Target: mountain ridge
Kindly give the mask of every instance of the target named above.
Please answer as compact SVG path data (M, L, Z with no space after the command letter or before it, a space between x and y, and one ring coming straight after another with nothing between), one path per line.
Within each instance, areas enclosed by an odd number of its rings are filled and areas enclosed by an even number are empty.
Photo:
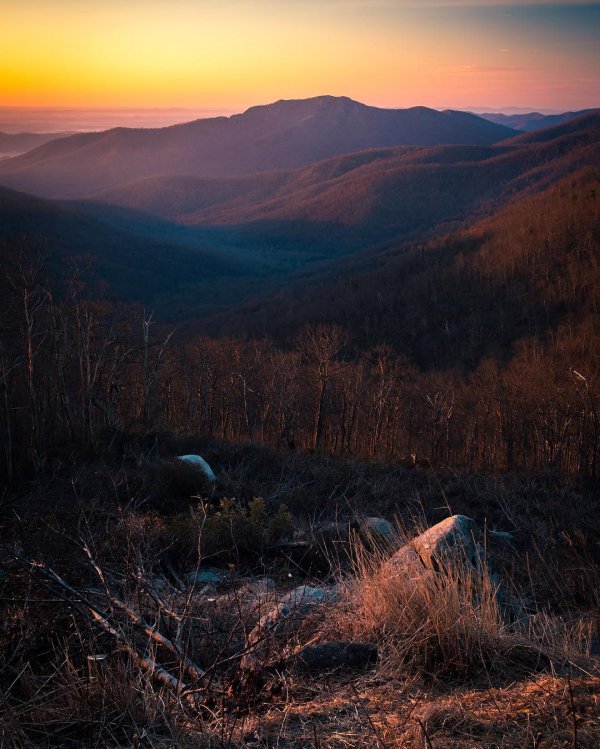
M204 177L227 177L263 171L298 168L333 156L365 149L401 145L427 145L467 143L487 145L514 135L513 131L472 114L450 110L440 112L424 107L405 109L382 109L368 106L344 97L316 97L303 100L282 100L273 104L254 107L239 115L195 120L189 123L151 130L118 128L100 133L87 133L57 140L0 164L0 184L44 197L57 198L81 198L132 179L185 172Z
M295 170L269 172L222 179L205 179L187 175L148 178L95 194L95 199L150 212L187 225L224 225L313 220L357 227L367 222L384 229L405 213L408 218L429 215L449 219L463 216L489 199L500 199L514 191L541 188L577 167L600 160L600 130L589 126L596 119L585 117L567 133L554 138L539 136L536 141L523 143L517 138L491 146L400 147L368 150L336 157ZM439 212L441 200L447 204L447 208ZM553 132L563 133L564 125Z
M593 111L594 108L581 110L564 112L556 114L545 114L535 111L524 113L507 114L499 112L487 112L480 115L481 117L497 124L501 124L524 132L529 132L557 125Z
M18 155L29 151L39 146L54 140L71 136L73 132L61 132L47 133L27 132L11 133L0 131L0 157L5 157Z

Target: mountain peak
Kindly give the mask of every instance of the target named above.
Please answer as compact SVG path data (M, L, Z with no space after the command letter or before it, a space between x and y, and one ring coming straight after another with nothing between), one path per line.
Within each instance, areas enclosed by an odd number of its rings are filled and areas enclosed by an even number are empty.
M314 112L332 109L368 109L368 106L345 96L320 95L318 96L301 99L281 99L271 103L253 106L238 115L234 115L229 119L234 119L251 115L258 113L278 113L282 112L291 113L298 112L305 113Z
M250 108L246 112L227 118L210 118L156 130L138 130L116 129L108 133L84 134L61 140L0 164L0 183L46 197L82 197L138 179L160 175L188 174L206 178L239 176L245 174L302 167L331 157L373 148L454 144L488 145L515 135L513 130L465 113L444 113L425 107L402 109L386 109L369 106L345 96L324 95L306 99L289 99Z

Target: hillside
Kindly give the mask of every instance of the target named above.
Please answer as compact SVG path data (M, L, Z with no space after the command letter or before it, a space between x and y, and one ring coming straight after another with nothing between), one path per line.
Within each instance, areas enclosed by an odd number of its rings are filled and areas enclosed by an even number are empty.
M565 134L559 128L558 136L524 144L518 137L496 146L450 146L374 149L331 159L298 170L262 173L257 175L217 180L183 176L155 177L122 185L95 195L99 200L145 211L189 225L222 225L239 226L261 235L278 237L323 235L323 241L344 242L355 248L417 231L428 230L444 222L459 221L496 207L519 192L542 189L580 167L597 163L600 159L600 132L593 117L587 117Z
M108 284L112 292L121 298L145 302L150 302L194 282L199 283L239 275L244 269L243 264L238 260L219 254L192 238L185 238L171 227L127 211L122 211L120 227L113 225L97 216L87 214L73 206L62 205L6 189L0 188L0 257L3 265L7 266L11 257L19 253L43 255L55 270L63 272L65 263L76 258L86 256L92 264L87 277L90 282Z
M598 274L591 270L597 265L600 240L598 205L600 193L600 172L591 167L575 173L537 195L516 199L481 222L424 244L400 244L385 251L363 253L320 273L307 273L299 281L270 299L258 300L203 323L210 333L269 335L285 341L306 323L340 324L350 331L359 349L387 344L425 368L472 367L489 355L504 358L514 353L519 341L534 338L543 341L569 329L573 346L581 334L590 346L600 335Z
M512 138L506 143L513 144L523 144L542 143L576 133L582 133L587 132L591 134L600 129L600 109L595 109L587 112L573 119L548 127L528 133L523 133Z
M118 128L101 133L81 134L52 142L0 165L0 184L46 197L80 198L134 179L158 175L189 174L205 177L222 177L281 169L292 169L333 156L367 148L400 145L426 145L460 143L489 144L510 136L514 131L468 113L452 111L441 112L423 107L401 110L386 110L367 106L343 97L324 96L305 100L280 101L270 105L254 107L239 115L199 120L185 124L152 130Z
M594 115L536 134L540 142L522 143L523 136L495 145L404 146L373 149L342 155L294 170L281 170L221 179L180 176L148 178L95 194L95 200L59 204L3 190L0 236L14 245L17 238L26 237L69 256L90 252L95 258L95 277L104 281L121 298L156 304L169 319L189 319L273 293L291 273L321 273L315 266L352 253L424 239L489 214L513 198L543 190L568 174L600 161L600 132Z
M72 134L68 132L44 133L10 133L0 132L0 159L23 153L56 139L67 137Z

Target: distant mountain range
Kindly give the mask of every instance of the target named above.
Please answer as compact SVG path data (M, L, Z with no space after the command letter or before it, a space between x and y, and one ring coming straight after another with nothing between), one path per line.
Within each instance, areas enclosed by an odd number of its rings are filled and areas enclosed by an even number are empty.
M270 105L254 107L239 115L206 119L159 129L132 129L118 128L99 133L86 133L52 141L25 154L0 164L0 184L43 197L82 198L132 180L159 175L187 174L199 177L223 178L265 171L297 168L334 156L366 149L403 145L471 144L488 145L514 135L513 130L469 113L449 110L442 112L424 107L391 110L367 106L344 97L325 96L304 100L280 101Z
M557 114L547 115L537 112L522 113L509 115L501 113L484 113L479 116L497 124L506 126L519 131L528 132L561 124L577 117L593 112L593 108L592 109L568 112Z
M494 146L468 146L404 147L367 150L326 160L301 169L221 179L204 179L185 175L148 178L123 185L95 196L99 200L140 210L189 225L242 225L256 232L280 235L296 232L302 237L323 233L335 242L342 237L350 247L432 227L442 222L461 220L481 210L487 210L520 191L541 189L579 167L600 162L600 111L547 130L521 135Z
M0 158L21 154L55 139L67 137L72 134L68 132L46 133L10 133L0 132Z
M188 319L269 294L308 273L318 280L323 274L336 273L342 257L354 253L369 263L388 247L405 248L412 242L426 242L449 231L459 231L517 200L524 200L589 167L600 165L600 111L596 110L546 129L515 135L514 130L471 116L425 110L376 110L345 99L326 97L306 102L286 102L255 108L236 118L217 118L159 130L115 130L104 133L79 135L48 143L24 155L0 164L0 183L27 182L43 193L78 194L75 184L85 184L87 200L57 202L5 189L0 190L0 243L3 259L21 247L43 248L54 263L88 253L93 257L92 281L106 281L120 298L158 305L164 315ZM386 138L384 125L398 116L401 122L442 123L455 133L472 129L473 143L378 145L328 157L306 165L264 170L266 164L302 161L337 147L323 123L339 122L338 133L348 148L356 141L371 143ZM146 163L182 163L186 144L189 158L180 173L137 177L127 168ZM247 160L237 165L240 173L212 176L190 173L193 168L235 169L234 159L223 144L227 141L248 148ZM97 188L110 173L130 177L109 187ZM494 143L479 143L476 139L492 133L513 136ZM198 154L207 154L208 142L222 144L204 164ZM251 164L262 164L261 172L249 173ZM298 141L298 152L285 151Z

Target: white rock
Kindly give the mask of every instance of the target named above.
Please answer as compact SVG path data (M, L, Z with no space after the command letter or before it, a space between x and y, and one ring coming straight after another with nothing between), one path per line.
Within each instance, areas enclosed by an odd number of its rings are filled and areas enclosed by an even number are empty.
M178 460L197 466L211 482L216 482L217 480L216 476L209 464L199 455L189 454L190 455L177 456Z

